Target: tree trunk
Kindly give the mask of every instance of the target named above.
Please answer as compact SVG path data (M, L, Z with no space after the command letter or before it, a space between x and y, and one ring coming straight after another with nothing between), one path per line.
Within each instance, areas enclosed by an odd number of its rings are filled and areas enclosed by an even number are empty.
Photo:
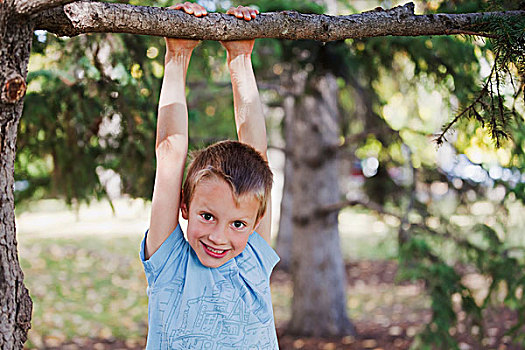
M322 209L340 201L337 160L340 135L337 104L337 86L335 76L328 74L312 78L308 81L305 94L296 101L293 134L293 143L291 147L294 174L292 187L293 207L293 233L292 262L294 298L292 304L292 319L288 328L289 333L324 337L354 334L355 330L347 317L345 288L346 282L338 232L338 211L328 212Z
M286 271L290 271L292 256L292 248L293 226L292 218L293 208L292 192L293 174L293 164L291 151L290 149L292 146L294 110L294 99L291 95L285 98L283 105L285 113L284 124L283 128L286 142L285 149L284 178L280 211L278 234L276 244L276 250L280 258L278 267Z
M14 165L16 146L17 127L21 116L26 86L27 65L29 59L33 29L27 18L18 17L13 14L13 1L0 2L0 80L1 94L0 107L0 194L1 198L0 217L0 334L0 349L22 349L26 340L31 318L32 304L28 291L23 283L23 276L18 259L15 227L14 204Z

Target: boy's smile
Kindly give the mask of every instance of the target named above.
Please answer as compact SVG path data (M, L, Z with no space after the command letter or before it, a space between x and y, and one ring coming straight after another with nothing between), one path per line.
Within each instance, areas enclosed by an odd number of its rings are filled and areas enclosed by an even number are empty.
M244 249L250 236L257 226L256 218L260 203L253 194L240 195L236 200L228 183L220 178L203 178L196 186L188 209L184 204L181 205L182 215L188 222L187 235L189 243L197 255L201 263L205 266L213 268L221 266L231 259L239 255Z

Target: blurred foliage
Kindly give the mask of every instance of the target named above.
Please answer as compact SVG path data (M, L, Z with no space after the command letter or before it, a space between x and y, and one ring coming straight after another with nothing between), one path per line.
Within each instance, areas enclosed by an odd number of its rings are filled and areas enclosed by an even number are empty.
M347 40L327 43L265 39L257 41L253 61L259 83L265 87L264 102L282 112L283 97L311 94L307 84L320 74L333 74L338 78L342 136L341 160L352 164L372 157L380 162L375 175L363 179L360 189L364 202L378 205L398 221L400 241L399 252L403 278L423 280L432 301L433 318L419 339L421 347L455 348L458 344L449 331L457 322L457 307L467 313L475 327L491 302L498 303L492 295L503 294L504 305L524 315L525 309L523 268L525 256L516 246L524 245L507 231L511 217L507 207L525 203L525 185L522 179L525 166L525 141L523 83L523 18L509 22L486 17L479 23L497 40L465 37L389 37ZM15 194L18 203L28 198L61 197L71 204L105 196L105 187L98 177L102 170L111 169L122 178L122 191L135 197L150 198L154 179L154 145L156 110L163 70L163 38L107 34L87 35L69 39L41 33L35 35L24 114L20 126L15 173L18 188ZM225 53L218 42L204 42L195 50L188 75L188 91L190 148L200 147L220 139L235 137L229 76L225 63ZM524 1L455 0L451 1L421 1L428 11L455 12L523 8ZM457 164L460 153L468 157L469 165L486 173L494 167L522 176L516 182L501 178L482 182L459 176L439 162L440 154L449 152L451 163ZM261 12L293 9L305 13L323 13L321 2L259 0L254 2ZM474 298L472 288L464 283L466 266L493 281L488 296L481 301ZM443 132L442 125L449 125L437 153L431 139ZM302 75L306 81L302 91L296 92L296 75ZM484 215L473 215L483 202L489 208ZM224 3L207 1L205 5L220 8ZM448 120L454 114L460 117L453 121L454 134ZM461 216L471 217L468 224L459 222ZM515 327L516 334L525 321L521 318ZM495 149L491 137L501 148ZM348 5L346 12L356 10Z
M69 204L73 201L87 201L94 196L98 198L104 195L104 188L98 179L97 169L116 169L127 176L122 176L124 189L132 195L145 197L151 193L154 151L152 146L156 115L152 107L156 104L154 95L158 95L160 74L154 75L155 63L162 69L159 62L147 58L148 40L144 37L103 34L98 36L88 35L63 40L50 35L45 36L45 48L40 48L42 53L33 53L30 63L32 68L28 76L28 89L26 108L21 122L18 148L29 158L47 160L50 165L48 181L42 183L47 195L63 197ZM26 170L20 155L17 159L17 179L33 183L32 174Z
M21 189L15 192L17 202L30 198L57 197L64 198L67 203L77 203L106 196L105 188L99 179L100 172L110 169L120 175L123 192L135 197L150 198L153 186L155 163L154 143L157 104L163 72L164 42L163 38L127 35L104 34L65 38L40 33L31 56L26 105L20 127L15 176ZM211 143L219 139L235 137L231 91L226 79L225 54L219 43L207 42L196 48L190 68L188 83L190 90L188 95L191 148Z

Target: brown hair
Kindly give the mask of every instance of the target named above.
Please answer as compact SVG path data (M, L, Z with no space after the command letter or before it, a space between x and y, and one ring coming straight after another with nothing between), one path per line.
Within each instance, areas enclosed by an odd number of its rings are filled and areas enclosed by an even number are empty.
M188 209L196 186L202 179L214 176L227 182L231 187L234 197L237 198L242 195L252 193L260 203L257 215L256 220L260 219L265 213L267 201L270 195L273 179L273 175L267 163L258 151L249 145L236 141L227 140L216 143L192 154L193 159L189 167L183 187L183 200Z

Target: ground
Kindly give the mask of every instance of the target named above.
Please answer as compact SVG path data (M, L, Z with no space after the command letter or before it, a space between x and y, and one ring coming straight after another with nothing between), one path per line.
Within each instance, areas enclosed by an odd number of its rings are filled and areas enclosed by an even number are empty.
M414 312L409 305L392 303L381 308L379 315L389 312L400 317L389 318L380 316L372 310L370 318L354 320L357 331L357 337L346 336L341 338L327 339L297 337L286 334L286 328L283 323L278 329L280 349L327 350L352 349L371 349L380 350L408 349L422 324L427 322L430 316L430 310L424 309ZM379 287L394 290L402 286L421 292L422 285L402 283L395 283L395 276L397 265L394 261L361 261L347 264L348 290L358 287L364 289L369 288L374 289ZM510 337L504 336L504 329L516 321L517 314L505 309L491 310L490 321L486 323L487 333L491 336L484 338L483 346L468 334L461 334L462 323L457 326L461 349L480 349L517 350L523 348L517 345L512 345ZM94 349L98 350L107 349L142 349L146 343L139 341L130 341L120 340L111 336L106 339L100 339L80 338L73 341L44 347L48 349ZM291 282L289 274L283 271L277 270L272 279L272 288L286 288Z
M100 204L74 211L66 210L55 202L42 202L29 212L17 213L19 249L27 286L34 301L33 322L26 348L31 349L143 349L145 343L147 312L146 283L138 255L138 247L148 221L149 206L142 201L114 202L116 213L100 212ZM357 337L350 336L334 339L315 339L292 336L286 333L286 323L290 316L292 288L290 275L278 269L273 273L271 282L274 311L281 349L384 349L408 349L419 331L431 318L430 303L422 284L396 281L397 265L393 249L395 236L389 236L388 223L380 223L372 216L357 212L346 212L341 215L341 232L343 252L345 256L348 286L347 310L357 329ZM517 319L517 313L499 307L486 312L484 328L471 329L464 314L458 313L459 324L449 331L459 340L461 350L472 349L519 349L505 333ZM470 283L483 291L487 282L481 276L469 274ZM347 219L352 219L352 226L344 226ZM370 227L363 236L363 227Z
M396 283L397 262L393 261L359 261L347 263L346 267L347 273L349 296L351 301L351 291L358 289L372 291L389 291L389 295L393 295L391 303L386 302L370 311L368 316L363 315L353 320L357 330L357 336L332 339L326 339L304 338L287 335L285 326L279 329L280 349L300 349L307 350L322 349L326 350L353 349L369 349L380 350L409 349L414 340L414 336L431 318L430 308L418 306L419 299L425 299L423 285L419 283ZM512 339L504 334L517 319L517 313L505 308L491 309L485 317L486 336L479 339L474 335L466 332L466 320L459 314L460 321L454 331L457 335L461 349L479 349L518 350L524 348L512 343ZM277 278L283 281L290 278L287 274L277 270ZM402 296L403 295L414 299L414 303L407 302ZM275 281L274 285L282 282Z

